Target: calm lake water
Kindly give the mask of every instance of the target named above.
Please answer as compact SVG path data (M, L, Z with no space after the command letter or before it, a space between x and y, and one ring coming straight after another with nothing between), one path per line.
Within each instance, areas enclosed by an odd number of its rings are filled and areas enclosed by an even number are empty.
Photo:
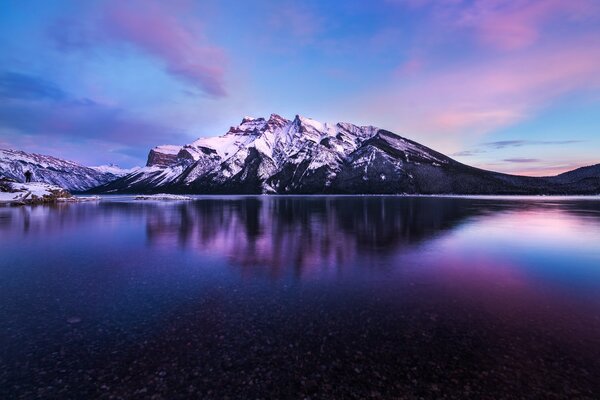
M0 398L144 399L223 398L476 398L600 398L600 199L521 198L335 197L262 197L202 197L190 202L135 201L127 197L105 198L102 202L51 206L0 207Z

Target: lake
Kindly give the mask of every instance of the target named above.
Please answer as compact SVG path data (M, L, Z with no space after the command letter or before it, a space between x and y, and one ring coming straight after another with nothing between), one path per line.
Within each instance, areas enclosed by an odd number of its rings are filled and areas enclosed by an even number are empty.
M396 399L439 398L507 399L520 398L600 398L600 198L479 198L360 196L270 197L203 197L181 202L140 201L117 196L93 203L46 206L0 207L0 399L94 398L161 399L389 398Z

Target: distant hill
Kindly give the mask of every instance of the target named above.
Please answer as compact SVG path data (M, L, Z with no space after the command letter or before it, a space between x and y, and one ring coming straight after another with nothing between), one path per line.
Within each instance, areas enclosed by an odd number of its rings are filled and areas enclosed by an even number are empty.
M133 171L131 170L122 170L115 166L88 167L69 161L46 155L35 154L17 150L0 149L0 176L12 179L18 182L25 182L24 173L29 170L33 175L31 180L59 186L72 191L84 191L114 180Z

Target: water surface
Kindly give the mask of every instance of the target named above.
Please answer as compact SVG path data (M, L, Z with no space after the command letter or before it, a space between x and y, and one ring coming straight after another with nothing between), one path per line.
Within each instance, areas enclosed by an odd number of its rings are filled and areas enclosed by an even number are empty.
M207 197L188 202L135 201L128 197L115 197L92 203L0 208L0 398L216 398L514 398L600 398L600 200L569 198L448 198L379 196L263 197Z

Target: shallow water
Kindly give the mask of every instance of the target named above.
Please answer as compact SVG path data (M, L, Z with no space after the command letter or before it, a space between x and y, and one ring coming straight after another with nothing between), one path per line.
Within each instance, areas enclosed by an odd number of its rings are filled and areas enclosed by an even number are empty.
M518 198L341 197L261 197L209 197L187 202L134 201L129 197L115 197L92 203L0 208L0 399L21 398L245 398L587 398L600 398L600 199Z

